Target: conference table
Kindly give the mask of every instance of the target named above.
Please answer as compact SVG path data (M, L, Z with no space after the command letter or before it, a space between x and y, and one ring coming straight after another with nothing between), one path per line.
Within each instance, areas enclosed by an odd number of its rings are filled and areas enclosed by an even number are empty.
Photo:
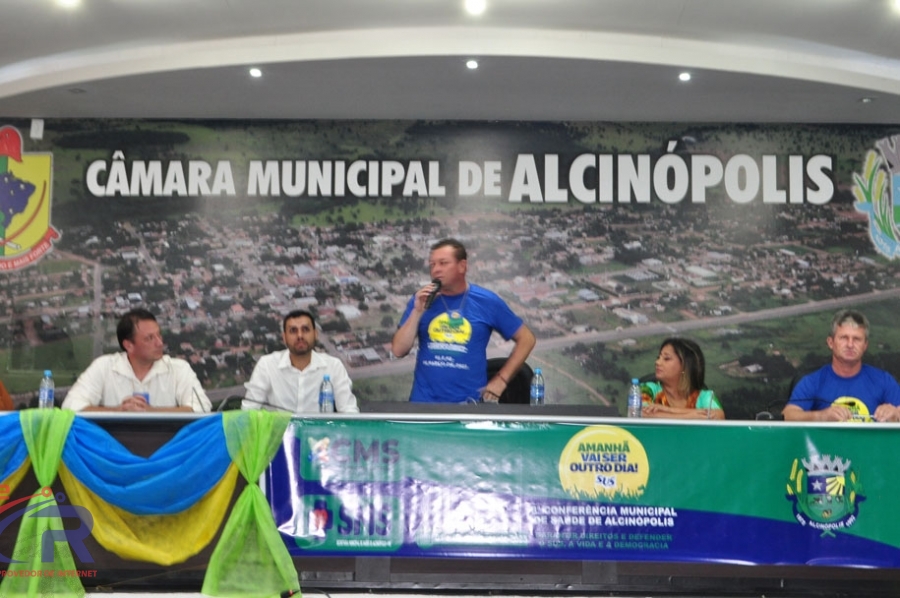
M895 463L900 429L894 424L799 424L774 421L689 422L623 419L589 406L466 405L443 408L384 402L364 406L364 413L288 417L277 414L84 414L75 416L61 451L60 475L50 483L53 494L92 505L94 533L82 540L91 563L76 561L74 569L92 571L81 579L85 588L209 590L211 564L247 488L260 494L301 589L475 591L578 593L619 592L656 594L875 595L890 591L900 579L900 521L893 513L900 489ZM89 500L92 461L104 460L106 469L146 468L158 456L170 470L166 489L154 488L132 515L161 519L179 515L158 504L174 500L183 514L218 492L218 515L183 519L178 525L194 527L201 519L216 527L173 563L124 551L102 537L102 508ZM258 474L235 475L229 456L204 447L230 443L251 428L272 446ZM0 523L0 557L13 554L19 520ZM17 483L5 507L43 487L30 470ZM96 490L112 503L125 489ZM191 479L212 478L196 489ZM270 415L280 422L269 434ZM13 459L9 445L0 458Z

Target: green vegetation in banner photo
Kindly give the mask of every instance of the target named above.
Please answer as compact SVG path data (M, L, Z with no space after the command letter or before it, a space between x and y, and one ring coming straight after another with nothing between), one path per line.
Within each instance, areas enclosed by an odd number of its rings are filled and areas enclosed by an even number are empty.
M649 422L593 425L487 421L442 423L349 421L315 422L294 421L296 437L302 440L302 476L325 483L414 481L419 484L464 489L468 492L516 496L537 501L556 500L660 508L658 515L677 519L679 509L797 523L820 535L852 534L900 547L900 522L892 515L900 484L892 474L900 436L895 428L869 424L826 427L796 426L780 423L745 426L705 423L693 425Z

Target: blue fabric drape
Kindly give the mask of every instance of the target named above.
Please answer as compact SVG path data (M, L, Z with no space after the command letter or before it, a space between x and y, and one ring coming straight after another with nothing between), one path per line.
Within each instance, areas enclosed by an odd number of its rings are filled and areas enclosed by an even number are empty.
M15 412L0 416L0 483L21 467L28 456L28 451L22 434L19 413Z
M135 456L103 429L82 418L75 418L63 450L62 461L74 476L90 491L108 503L137 515L165 515L178 513L192 506L212 489L221 479L232 462L227 447L220 414L198 420L181 429L174 437L149 458Z

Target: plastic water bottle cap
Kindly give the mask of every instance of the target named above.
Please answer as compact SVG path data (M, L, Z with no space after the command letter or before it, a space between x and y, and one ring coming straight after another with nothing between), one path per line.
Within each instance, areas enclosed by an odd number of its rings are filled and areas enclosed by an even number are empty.
M326 374L325 373L323 380L326 381L330 381L330 375Z
M537 368L533 371L535 371L535 374L541 374L542 372L541 368Z
M44 372L44 376L47 377L51 377L52 373L51 370L45 370Z
M633 378L631 382L633 383L631 384L638 384L639 382L640 381L636 378Z

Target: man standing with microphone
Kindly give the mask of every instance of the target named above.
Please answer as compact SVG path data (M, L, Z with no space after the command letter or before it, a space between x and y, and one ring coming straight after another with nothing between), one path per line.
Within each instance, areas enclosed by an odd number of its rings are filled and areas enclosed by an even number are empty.
M463 244L454 239L444 239L431 246L429 266L432 282L420 288L409 301L392 341L392 353L399 358L407 355L418 337L418 348L414 378L410 401L459 403L479 399L495 403L527 358L535 344L534 334L496 293L467 282L467 253ZM487 380L487 345L494 330L505 339L514 341L515 346L501 370L492 379Z

